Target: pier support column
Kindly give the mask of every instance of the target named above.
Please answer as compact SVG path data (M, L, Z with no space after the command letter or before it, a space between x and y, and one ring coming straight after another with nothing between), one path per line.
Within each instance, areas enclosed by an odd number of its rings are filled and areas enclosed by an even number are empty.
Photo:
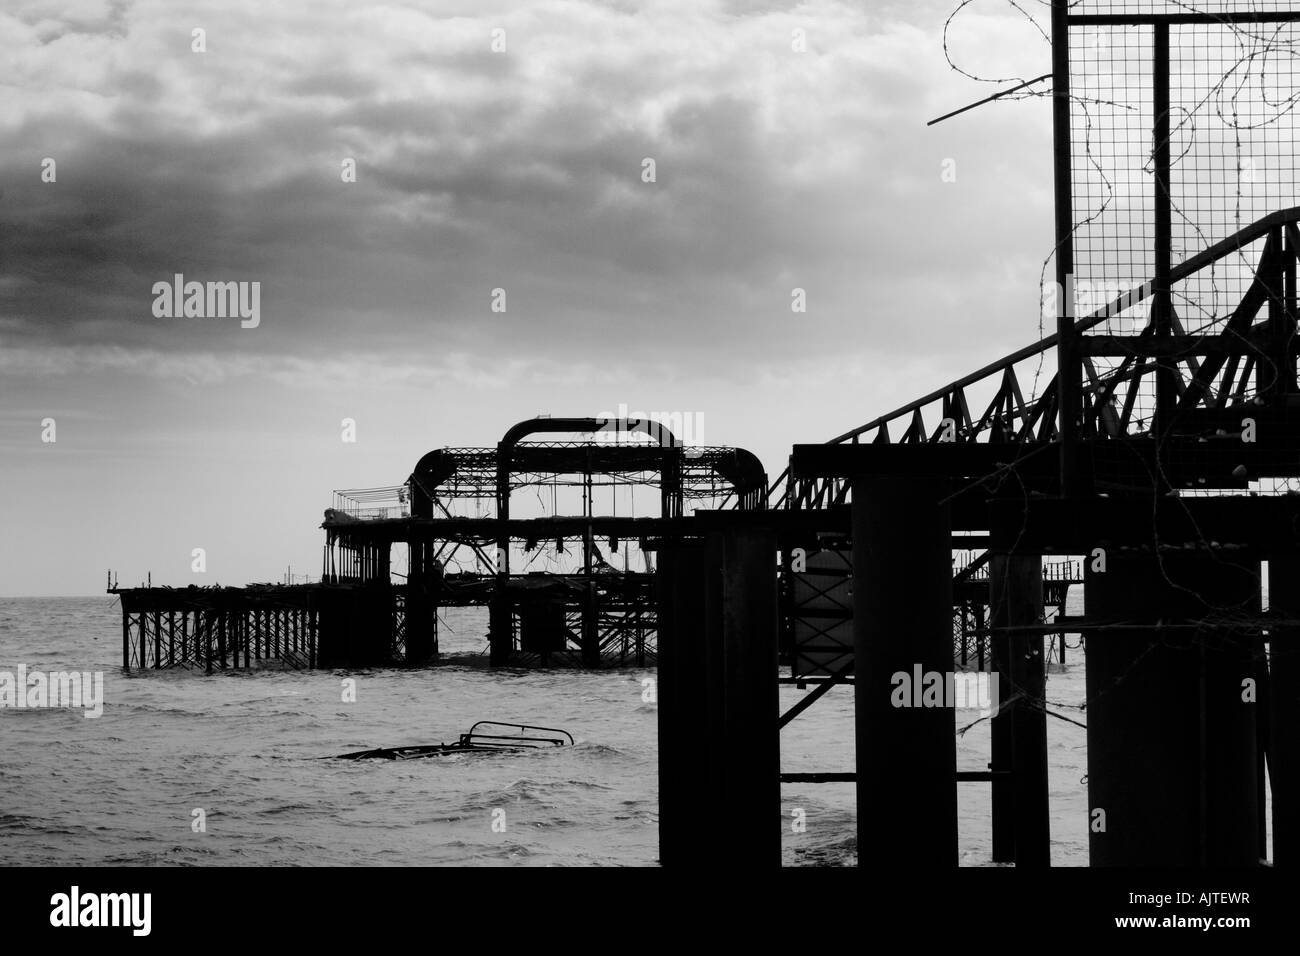
M709 753L704 781L709 803L717 804L725 787L727 741L725 735L726 690L723 627L722 569L725 558L724 543L721 534L709 534L703 542L703 559L704 613L703 626L704 642L699 663L702 669L704 697L698 709L702 717L701 744Z
M951 623L952 593L950 506L938 503L951 493L947 479L859 477L852 482L852 506L858 857L860 866L948 867L957 865L955 713L951 706L894 706L895 674L948 674L953 668Z
M1243 680L1254 676L1257 636L1232 627L1233 619L1259 615L1258 563L1238 563L1202 552L1105 553L1105 571L1095 570L1091 559L1085 570L1087 617L1144 624L1206 622L1200 629L1095 632L1087 636L1086 665L1090 860L1093 866L1252 866L1258 863L1256 782L1255 703L1243 702Z
M735 528L722 533L722 654L724 694L722 763L725 769L718 806L728 808L729 825L725 829L727 846L717 858L735 866L779 867L781 863L781 831L777 823L781 804L780 777L778 667L777 543L775 533L765 529Z
M412 666L420 665L437 656L436 601L441 575L433 560L431 542L416 540L408 544L408 570L404 609L404 625L405 663ZM383 579L388 580L389 570L386 561L383 570Z
M489 662L491 666L502 666L508 663L509 657L513 649L512 622L513 613L509 596L499 578L497 586L489 599Z
M1050 826L1048 800L1046 716L1043 706L1045 687L1045 668L1042 634L1020 633L995 636L994 641L1000 708L992 723L993 770L1011 771L1012 776L992 782L994 861L1014 861L1018 867L1045 867L1050 865ZM1043 616L1042 559L1037 555L996 554L991 557L989 583L992 627L1023 627L1041 623Z
M1273 858L1275 866L1293 869L1300 868L1300 628L1271 628L1269 660L1271 710L1270 719L1270 749L1268 770L1272 793ZM1284 619L1300 620L1300 558L1274 556L1269 559L1269 584L1270 610Z
M437 656L436 618L437 606L425 585L412 582L407 586L404 608L404 663L409 666L418 666Z
M599 640L599 608L595 582L587 580L582 598L581 619L582 625L581 660L585 667L599 667L601 662Z
M705 563L703 547L697 543L686 543L659 551L656 578L658 606L658 653L656 692L658 727L659 805L659 861L663 866L685 866L710 861L714 822L709 813L701 812L701 791L709 773L709 762L719 756L711 747L702 723L707 693L703 657L705 642Z
M659 660L660 860L665 865L779 866L781 861L778 665L777 544L775 533L766 529L738 528L709 534L704 542L675 545L659 553ZM719 826L714 812L726 814L726 825Z
M991 784L991 825L992 861L1002 863L1010 863L1015 861L1015 792L1013 780L1009 777L995 777ZM1012 772L1013 732L1011 710L1008 706L1005 712L1000 709L990 722L991 748L989 770L997 772ZM1000 701L1009 699L1011 685L1011 651L1009 638L1005 635L990 635L990 671L998 676ZM1005 607L1001 618L998 609L991 607L990 618L991 627L1005 624ZM996 601L990 568L990 604Z

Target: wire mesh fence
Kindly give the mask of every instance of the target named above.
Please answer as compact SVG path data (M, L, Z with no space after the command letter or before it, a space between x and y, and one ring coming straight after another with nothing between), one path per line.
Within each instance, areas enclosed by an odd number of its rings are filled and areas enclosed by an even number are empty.
M1296 62L1300 24L1266 19L1270 13L1292 13L1293 4L1252 2L1106 2L1083 0L1070 6L1070 16L1210 15L1215 22L1168 23L1170 261L1175 266L1275 210L1297 206L1295 151ZM1077 314L1083 314L1154 278L1158 205L1155 171L1157 27L1150 22L1074 21L1069 31L1075 281L1074 299ZM1258 239L1215 264L1173 284L1171 296L1175 333L1216 334L1252 281L1265 243ZM1149 297L1115 313L1093 332L1114 335L1140 335L1151 317ZM1131 424L1139 431L1149 422L1155 403L1153 375L1134 377ZM1095 358L1093 371L1101 377L1118 369L1124 357ZM1257 14L1260 20L1242 21L1242 14ZM1184 379L1192 366L1180 365ZM1116 401L1130 400L1122 389Z

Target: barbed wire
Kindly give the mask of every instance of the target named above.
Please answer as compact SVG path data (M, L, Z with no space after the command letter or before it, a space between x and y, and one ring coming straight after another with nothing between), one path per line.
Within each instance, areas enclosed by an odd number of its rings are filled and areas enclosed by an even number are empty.
M1203 79L1209 84L1187 103L1170 93L1170 143L1154 142L1154 114L1148 132L1130 123L1114 123L1113 114L1142 118L1143 73L1129 73L1130 61L1121 55L1135 48L1124 45L1134 27L1114 26L1094 36L1106 51L1108 35L1118 34L1124 79L1136 78L1137 90L1125 88L1116 96L1099 95L1071 70L1071 125L1080 127L1070 168L1091 178L1093 188L1071 189L1076 206L1068 241L1077 242L1083 232L1104 219L1131 178L1117 184L1105 161L1117 154L1117 132L1127 141L1138 134L1148 138L1143 160L1136 172L1153 175L1157 147L1177 143L1181 146L1170 159L1169 213L1186 236L1193 236L1199 251L1223 236L1209 236L1206 231L1222 224L1213 218L1216 206L1201 207L1201 190L1213 204L1231 196L1233 232L1242 228L1243 202L1245 133L1279 126L1300 104L1300 91L1294 83L1277 85L1278 93L1270 94L1269 77L1289 75L1291 61L1297 56L1297 37L1289 24L1235 23L1224 18L1225 7L1168 0L1168 8L1210 15L1225 39L1217 45L1204 42L1190 46L1190 60L1177 45L1171 45L1171 56L1181 68L1175 73L1177 97ZM1165 437L1152 432L1156 444L1155 469L1144 468L1152 501L1152 549L1160 574L1168 585L1207 606L1219 631L1258 632L1258 613L1249 597L1237 603L1212 603L1199 591L1183 586L1170 575L1155 519L1160 500L1173 486L1160 454ZM1194 317L1197 332L1215 328L1227 319L1217 312L1229 266L1216 262L1209 267L1208 288L1202 275L1186 282L1184 289L1170 289L1170 297L1185 317ZM1118 266L1122 241L1146 254L1151 247L1136 220L1120 220L1113 228L1085 242L1085 269L1113 258ZM1024 82L1021 76L984 76L955 62L949 39L955 22L976 0L962 0L944 22L943 53L950 67L965 78L984 83ZM1230 177L1209 158L1205 169L1215 176L1200 178L1196 151L1204 140L1212 149L1216 131L1230 132L1234 162ZM1276 379L1282 372L1267 352L1237 333L1238 340L1253 354L1255 383ZM1043 304L1049 268L1060 248L1054 245L1040 264L1037 305L1039 342L1047 336ZM1185 503L1182 508L1194 531L1199 549L1226 567L1249 572L1241 564L1219 556ZM1021 2L1003 0L1003 5L1028 22L1050 47L1051 37ZM1176 199L1175 174L1190 163L1190 207ZM1219 74L1197 73L1195 56L1207 52L1219 60ZM1030 404L1038 397L1046 353L1040 350L1030 392ZM1015 100L1055 95L1051 89L1024 89L1003 98ZM1234 261L1254 272L1247 247L1236 250ZM1144 373L1136 369L1125 390L1144 389ZM1132 402L1137 425L1149 425L1152 417ZM1142 275L1126 276L1134 286L1150 272L1144 266ZM1107 78L1113 78L1115 59L1105 61ZM1253 573L1256 594L1262 587L1262 575ZM1172 356L1173 367L1194 353ZM1208 211L1210 222L1203 222L1196 213ZM1148 64L1152 54L1149 46L1142 46ZM1140 193L1152 198L1153 183ZM1076 0L1071 10L1086 6L1084 0ZM1258 12L1259 4L1237 4ZM1109 13L1124 4L1107 4ZM1255 397L1259 384L1244 396ZM1040 7L1051 7L1045 0L1036 0ZM1117 371L1118 364L1097 374ZM1294 136L1280 145L1289 148Z

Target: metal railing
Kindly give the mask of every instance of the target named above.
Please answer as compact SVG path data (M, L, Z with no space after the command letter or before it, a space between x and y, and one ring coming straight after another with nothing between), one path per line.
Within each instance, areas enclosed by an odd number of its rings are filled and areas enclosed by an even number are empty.
M331 510L358 520L376 520L408 517L410 513L410 491L407 483L402 485L372 488L334 490Z

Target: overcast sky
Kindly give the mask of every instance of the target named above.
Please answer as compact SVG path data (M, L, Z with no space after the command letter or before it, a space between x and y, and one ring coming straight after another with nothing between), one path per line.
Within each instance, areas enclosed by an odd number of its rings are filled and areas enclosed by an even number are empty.
M747 446L777 475L794 443L823 441L1037 338L1038 271L1051 243L1050 112L1045 99L997 103L927 129L926 120L997 90L954 73L943 59L943 25L956 0L857 3L683 2L396 3L15 1L0 18L0 510L0 595L99 593L109 566L127 582L240 584L320 569L321 515L334 488L398 484L432 447L494 444L512 423L541 413L588 416L619 408L694 416L705 443ZM982 76L1034 78L1050 69L1049 44L1005 2L972 4L954 21L949 47L963 67ZM155 317L153 285L179 273L187 280L260 282L260 325L242 329L238 318ZM190 574L192 548L207 549L208 574ZM341 441L341 419L356 419L356 443ZM791 312L792 289L805 289L807 312ZM506 312L492 312L493 289L506 290ZM56 420L56 442L41 441L45 418ZM356 182L343 182L344 160L355 160ZM644 159L654 159L655 182L643 182Z

